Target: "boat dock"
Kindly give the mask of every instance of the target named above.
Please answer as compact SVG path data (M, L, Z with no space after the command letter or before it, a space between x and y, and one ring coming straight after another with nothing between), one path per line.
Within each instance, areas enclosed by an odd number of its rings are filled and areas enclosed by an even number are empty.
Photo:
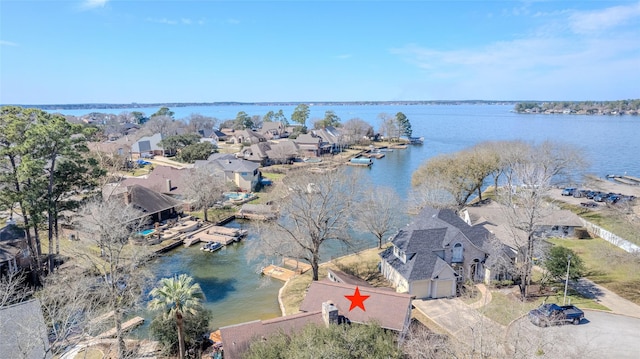
M302 274L306 272L312 268L310 264L302 262L299 261L291 258L284 258L283 262L283 266L287 268L289 268L295 271L299 274Z
M241 208L236 214L236 218L248 219L253 220L271 220L277 218L277 211L274 206L270 205L258 204L244 204Z
M266 266L262 270L262 274L279 280L286 281L290 279L295 276L296 276L296 272L288 269L273 265Z
M640 178L635 177L626 175L607 175L607 178L613 179L615 181L624 184L629 185L636 186L640 185Z
M385 154L381 152L375 151L369 151L362 153L362 155L363 157L380 159L386 156L385 155Z
M235 228L231 228L220 226L211 226L206 229L195 234L194 234L190 244L201 242L216 242L220 243L224 245L228 245L234 242L237 242L241 240L241 238L247 235L247 231L245 230ZM185 246L187 246L187 243L185 239Z
M362 157L358 156L358 157L351 158L348 164L354 166L371 166L373 163L371 159L370 158Z
M143 324L145 320L141 317L137 316L123 323L122 324L122 330L125 332L129 331ZM98 335L96 338L102 339L107 338L112 338L116 336L116 328L113 328L109 330Z
M291 258L284 258L283 262L283 266L270 265L262 269L262 274L279 280L286 281L295 276L306 272L311 269L311 265Z

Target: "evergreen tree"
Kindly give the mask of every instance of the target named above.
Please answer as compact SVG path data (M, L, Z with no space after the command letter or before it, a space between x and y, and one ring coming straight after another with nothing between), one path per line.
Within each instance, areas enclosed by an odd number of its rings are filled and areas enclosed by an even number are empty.
M398 112L396 115L396 121L401 135L403 135L407 137L411 137L412 133L412 129L411 124L408 118L402 112Z
M569 266L569 279L576 280L583 276L585 272L584 264L581 258L572 250L568 248L560 246L553 246L549 252L547 257L544 262L545 269L555 278L559 280L566 278L567 272L567 266Z

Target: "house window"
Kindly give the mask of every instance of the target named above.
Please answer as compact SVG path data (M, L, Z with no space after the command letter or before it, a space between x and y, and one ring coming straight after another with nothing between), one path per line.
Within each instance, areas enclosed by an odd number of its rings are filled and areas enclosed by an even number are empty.
M462 262L463 260L463 247L461 243L456 243L453 248L452 258L452 262Z
M247 174L247 172L241 172L242 177L243 176L246 176Z
M404 252L405 251L400 250L399 248L394 246L394 256L395 256L399 259L404 263L406 263L406 256Z
M464 281L464 268L461 266L457 268L457 275L458 273L457 281L460 282Z

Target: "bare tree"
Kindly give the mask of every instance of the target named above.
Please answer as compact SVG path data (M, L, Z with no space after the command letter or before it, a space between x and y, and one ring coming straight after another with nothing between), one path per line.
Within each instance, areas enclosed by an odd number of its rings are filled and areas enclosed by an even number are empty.
M359 118L352 118L344 123L342 130L344 134L345 140L344 142L348 144L362 144L366 140L367 136L373 136L373 130L371 126L365 121Z
M457 206L455 199L448 190L448 184L441 179L437 178L433 178L428 181L424 181L418 185L414 185L411 189L409 197L410 201L408 204L409 208L409 212L415 214L419 213L421 209L427 206L440 209L448 209L455 210Z
M147 134L152 135L156 133L160 133L164 137L173 135L177 134L177 130L182 123L177 121L171 117L167 116L154 116L145 123L143 127Z
M202 114L192 113L187 119L187 124L188 122L187 128L190 132L197 133L203 130L213 130L217 123L218 119L201 115Z
M60 355L69 347L86 340L93 330L99 328L98 322L93 320L104 302L101 292L92 290L94 282L93 278L69 272L65 274L59 271L46 278L46 285L36 293L42 308L43 315L49 334L50 349L53 355Z
M203 209L204 213L204 221L208 223L208 209L215 204L215 202L221 199L226 186L223 172L212 172L211 168L207 167L192 168L184 179L184 195L191 204L194 209Z
M0 307L6 306L23 301L23 300L29 296L32 290L27 284L26 276L20 272L15 272L4 275L0 275Z
M503 212L510 225L513 238L519 252L516 266L521 298L525 300L528 294L527 289L530 285L533 259L541 249L539 242L544 235L540 230L541 221L551 213L551 200L549 194L554 180L566 178L584 165L578 150L565 145L546 142L536 146L531 146L528 152L518 155L520 159L511 164L508 171L510 178L498 199L503 205Z
M477 193L478 198L482 201L482 188L484 181L491 173L495 171L498 165L498 158L496 154L490 151L476 147L451 154L443 154L429 159L416 170L412 177L412 182L414 186L419 186L426 182L433 182L439 187L447 192L453 197L457 211L465 206L470 198Z
M403 344L403 351L408 359L436 359L444 357L455 357L452 352L453 346L449 337L445 335L435 333L431 331L419 322L415 321L411 323L406 339Z
M380 128L379 132L387 139L390 140L399 138L400 134L400 130L394 116L386 113L379 113L378 118L381 122Z
M140 230L148 218L141 212L116 198L106 201L96 201L88 203L81 211L81 218L79 222L83 233L80 238L87 238L99 249L100 253L86 253L81 256L90 271L100 276L94 285L95 289L104 293L105 302L103 307L113 312L113 321L115 328L119 359L126 357L126 349L124 340L123 319L127 309L133 306L141 296L145 285L147 273L141 265L148 257L147 251L142 246L133 248L129 243L129 238Z
M282 198L279 202L280 217L277 221L258 223L259 239L253 243L252 251L254 255L285 256L307 261L311 265L313 273L313 280L318 280L318 272L320 260L320 249L331 241L339 241L349 246L350 240L348 230L351 226L356 211L355 202L361 187L358 177L352 174L346 175L344 170L314 174L302 170L286 177L279 189Z
M514 176L513 169L516 164L522 162L526 155L530 150L530 145L522 141L500 141L496 142L490 142L479 145L491 151L498 155L498 168L492 173L494 181L494 187L496 195L498 195L500 189L499 185L500 177L504 176L505 177L504 181L507 183L507 187L514 182Z
M551 176L534 163L514 165L513 171L516 177L523 185L519 187L512 187L505 191L505 195L498 198L504 204L503 209L504 214L509 223L513 239L519 252L516 268L518 277L521 297L524 301L528 294L527 289L530 284L534 253L537 241L541 238L537 230L541 220L549 214L550 208L547 202L550 189Z
M360 204L360 208L357 212L357 220L354 222L357 229L373 234L376 238L378 242L378 248L382 248L383 237L396 230L400 224L401 214L406 209L401 199L393 189L385 187L379 187L364 193L364 199Z

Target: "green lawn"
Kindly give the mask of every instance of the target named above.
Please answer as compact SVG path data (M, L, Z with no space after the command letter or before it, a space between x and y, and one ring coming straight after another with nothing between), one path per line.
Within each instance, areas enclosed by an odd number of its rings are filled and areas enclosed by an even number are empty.
M372 248L352 255L342 257L330 262L322 264L319 269L319 279L321 280L327 276L327 268L335 268L367 280L371 284L378 287L389 286L389 284L382 276L377 269L377 265L380 260L378 253L382 251L376 248ZM307 272L291 279L283 290L281 296L282 301L287 315L293 314L298 312L306 291L312 280L312 271Z
M640 225L629 222L622 213L614 208L604 208L596 211L587 209L581 207L560 202L558 204L563 209L569 210L588 221L601 227L637 245L640 245Z
M587 278L605 287L623 297L635 303L640 305L640 258L636 255L630 254L615 246L599 238L578 240L572 239L552 239L551 242L571 249L581 257L586 266L588 271Z
M518 297L513 294L506 294L500 291L492 291L492 299L489 304L479 309L479 312L491 319L501 324L506 326L512 321L527 313L540 305L544 302L549 303L563 304L564 294L563 287L558 285L558 289L553 295L531 298L526 302L522 302ZM609 310L608 308L599 304L593 300L582 297L575 291L569 290L567 296L566 303L575 305L583 309L588 309Z

